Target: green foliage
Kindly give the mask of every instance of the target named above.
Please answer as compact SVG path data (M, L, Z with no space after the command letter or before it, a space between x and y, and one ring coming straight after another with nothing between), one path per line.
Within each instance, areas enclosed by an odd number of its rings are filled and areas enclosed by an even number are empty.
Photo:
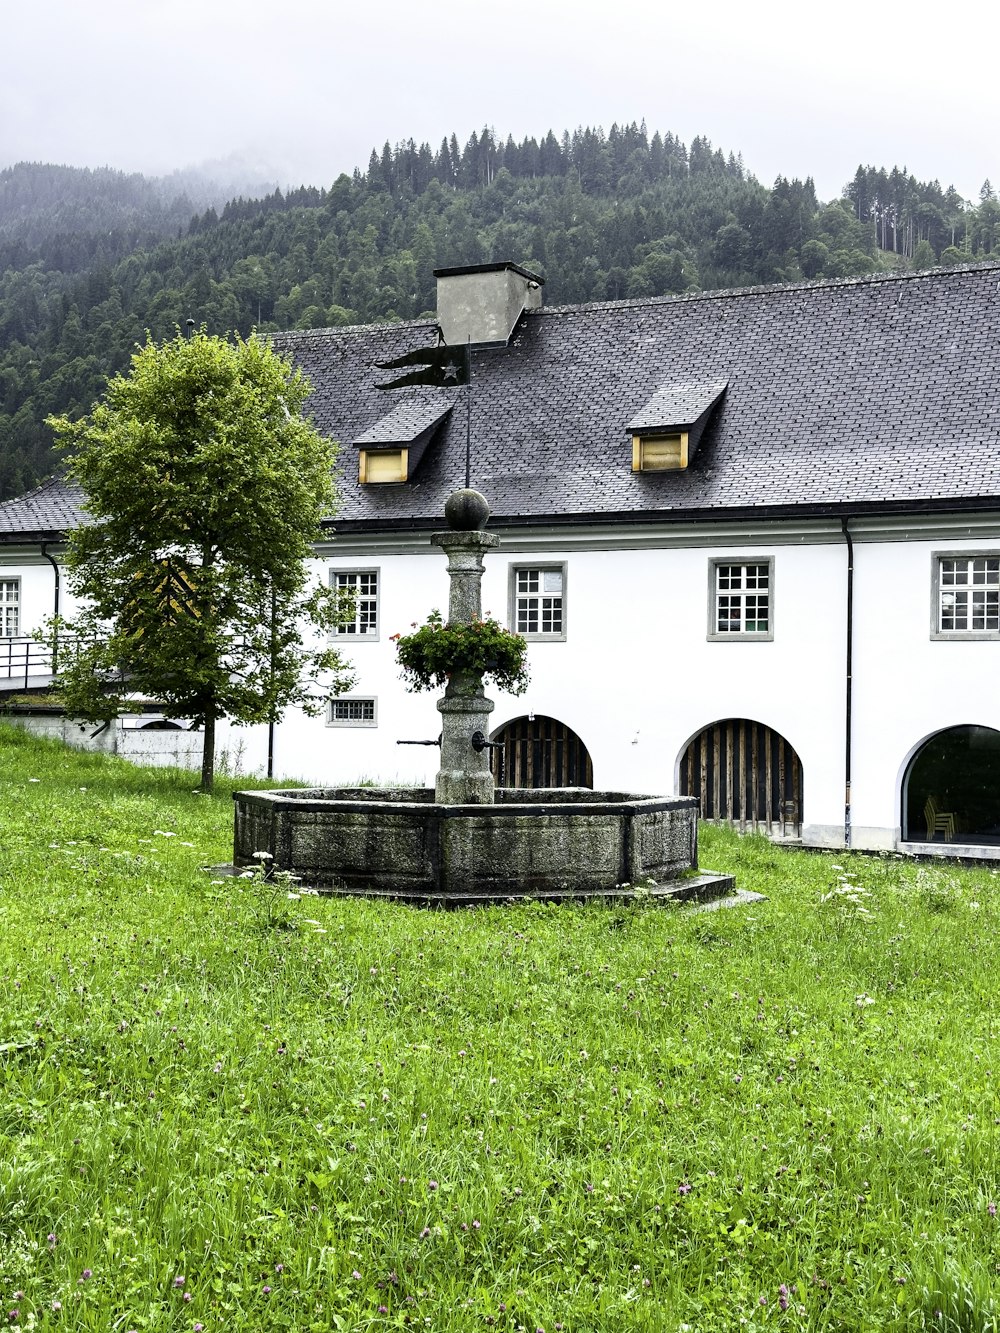
M469 673L481 675L484 679L493 681L500 690L517 695L524 693L529 682L526 639L507 630L490 616L467 624L444 623L439 611L433 610L425 623L407 635L393 634L402 677L411 693L444 687L453 675Z
M292 928L272 929L250 883L199 869L229 859L232 825L230 790L195 796L190 775L72 751L0 726L0 1086L0 1291L11 1327L245 1332L413 1327L456 1333L472 1329L658 1330L892 1333L924 1328L983 1333L997 1326L996 996L1000 987L1000 878L988 867L939 869L955 880L953 913L926 912L911 861L796 851L704 828L701 861L768 895L765 902L708 914L652 905L530 904L442 914L369 899L284 899ZM832 932L824 895L839 865L871 894L873 913L859 928Z
M192 716L206 722L204 782L210 785L214 722L219 716L252 723L279 717L291 703L316 712L323 697L346 686L350 674L334 649L303 643L303 624L325 636L337 625L341 608L330 590L313 586L307 565L321 522L334 509L333 448L300 415L309 384L257 336L229 342L201 331L157 344L150 340L133 356L130 375L115 377L89 416L77 422L57 417L51 423L68 455L67 472L86 492L88 521L70 534L67 555L68 583L85 608L53 629L61 643L60 685L67 708L85 718L107 718L121 710L135 693L162 700L167 716Z

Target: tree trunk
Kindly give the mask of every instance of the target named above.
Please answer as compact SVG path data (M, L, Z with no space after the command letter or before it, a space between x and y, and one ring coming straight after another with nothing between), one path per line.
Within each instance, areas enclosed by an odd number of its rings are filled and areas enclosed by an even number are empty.
M216 714L214 700L206 705L204 716L204 735L200 790L209 794L213 789L214 783Z

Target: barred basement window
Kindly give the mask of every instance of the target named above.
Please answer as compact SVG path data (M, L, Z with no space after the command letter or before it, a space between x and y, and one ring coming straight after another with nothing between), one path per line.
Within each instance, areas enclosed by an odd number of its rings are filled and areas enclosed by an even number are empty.
M1000 553L990 553L934 555L933 575L932 637L946 639L1000 639Z
M719 641L737 638L772 639L771 608L772 560L760 561L710 561L710 604L709 639Z
M19 633L19 617L20 583L19 579L0 580L0 637L17 637Z
M373 697L348 697L332 699L329 705L327 724L331 726L354 727L377 727L377 700Z
M565 640L565 565L532 567L511 567L510 598L511 602L509 620L514 631L529 639Z
M379 571L375 569L346 571L331 571L331 585L336 591L350 593L354 599L354 617L338 627L337 634L377 641L379 628L378 621L378 597Z

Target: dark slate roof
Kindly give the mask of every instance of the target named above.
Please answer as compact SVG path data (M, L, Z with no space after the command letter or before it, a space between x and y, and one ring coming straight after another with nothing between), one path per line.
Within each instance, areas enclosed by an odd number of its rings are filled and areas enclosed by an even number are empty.
M908 509L1000 503L1000 265L928 273L693 294L684 297L545 308L525 314L508 347L473 351L472 481L488 498L497 525L505 520L572 521L590 517L643 519L726 518L745 512L840 512L888 505ZM335 439L353 441L384 414L392 392L376 391L374 364L435 340L432 324L408 324L282 334L274 343L297 360L314 385L310 406L319 427ZM367 488L345 475L337 526L439 523L446 496L465 481L465 389L455 389L456 406L409 484ZM725 382L728 392L709 420L697 454L687 470L633 474L627 425L664 384Z
M23 540L33 541L57 538L69 528L76 525L80 519L83 497L79 487L67 484L58 476L49 479L37 488L21 497L0 505L0 540L10 541Z
M438 424L453 406L453 399L451 394L441 394L432 399L423 399L408 397L402 402L397 402L398 394L386 395L388 412L352 442L357 448L366 448L377 445L394 444L402 445L412 441Z
M627 425L629 432L658 431L687 428L692 425L713 406L726 390L727 381L707 383L697 382L679 383L668 383L660 387Z
M472 483L486 494L497 526L513 521L650 520L857 512L888 506L906 511L1000 506L1000 265L543 309L525 313L507 347L474 349L471 422ZM437 526L448 494L465 483L465 389L379 391L376 364L437 341L432 322L410 323L276 334L275 346L294 357L314 385L309 407L321 431L349 446L391 413L394 401L436 404L444 397L456 404L407 484L365 487L344 466L336 528ZM687 470L633 474L628 425L664 385L725 383L728 391L708 420L698 452ZM55 501L39 500L45 489L0 509L1 528L57 517Z

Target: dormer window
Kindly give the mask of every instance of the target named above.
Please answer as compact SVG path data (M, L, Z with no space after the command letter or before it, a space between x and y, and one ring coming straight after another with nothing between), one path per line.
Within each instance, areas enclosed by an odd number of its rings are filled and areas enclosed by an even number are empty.
M388 450L362 449L359 454L359 482L363 484L394 483L406 482L408 469L408 448Z
M645 472L669 470L686 468L688 461L688 432L673 434L633 435L633 454L632 471L637 472Z
M702 434L714 409L726 391L727 381L668 383L659 388L628 424L632 439L632 470L636 473L672 471L687 468L697 449Z
M359 482L363 485L402 483L412 480L425 450L434 438L452 407L450 399L435 394L429 397L410 398L399 404L383 417L375 421L364 433L352 442L359 452Z

